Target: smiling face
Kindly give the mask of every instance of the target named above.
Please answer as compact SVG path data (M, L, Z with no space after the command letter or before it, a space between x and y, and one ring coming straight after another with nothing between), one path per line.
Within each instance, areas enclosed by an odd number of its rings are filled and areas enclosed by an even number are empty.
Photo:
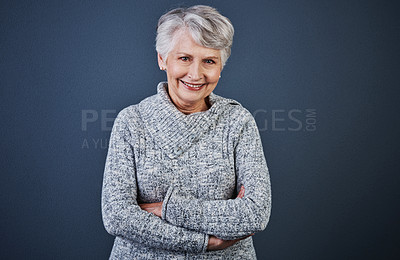
M183 113L188 114L207 110L209 108L207 103L206 98L215 88L219 80L220 74L222 69L221 56L220 50L208 48L198 45L187 31L181 31L176 35L174 48L169 52L166 61L158 53L158 63L161 68L166 68L168 83L168 91L171 98L176 107Z

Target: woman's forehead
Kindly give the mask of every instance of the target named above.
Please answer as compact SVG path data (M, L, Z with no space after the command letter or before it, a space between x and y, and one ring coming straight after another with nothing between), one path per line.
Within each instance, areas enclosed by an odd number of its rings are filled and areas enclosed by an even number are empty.
M177 55L182 54L194 56L200 56L209 57L220 58L220 50L209 48L202 46L195 42L190 33L186 32L182 32L184 33L179 33L174 40L175 43L173 48L170 52Z

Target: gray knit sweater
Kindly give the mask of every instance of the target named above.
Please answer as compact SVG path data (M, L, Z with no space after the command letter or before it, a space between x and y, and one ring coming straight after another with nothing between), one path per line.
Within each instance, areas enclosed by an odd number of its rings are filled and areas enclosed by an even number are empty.
M224 98L213 93L208 96L211 106L209 110L186 115L180 112L170 100L167 89L167 83L163 82L156 87L158 93L122 110L115 120L111 135L105 167L102 194L102 211L104 225L108 233L116 236L110 259L257 259L251 236L223 250L215 251L206 251L210 234L223 239L233 239L242 237L265 229L269 219L271 206L271 194L269 174L258 130L253 116L235 100ZM137 204L163 201L162 219L141 209ZM236 198L237 194L243 184L245 188L244 198Z

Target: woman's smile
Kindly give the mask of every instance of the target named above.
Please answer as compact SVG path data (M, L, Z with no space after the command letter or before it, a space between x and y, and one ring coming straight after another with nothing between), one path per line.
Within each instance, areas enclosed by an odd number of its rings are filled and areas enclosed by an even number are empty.
M182 83L183 83L184 87L189 90L194 91L198 91L202 89L206 84L205 83L199 84L193 84L186 82L182 80L179 81Z

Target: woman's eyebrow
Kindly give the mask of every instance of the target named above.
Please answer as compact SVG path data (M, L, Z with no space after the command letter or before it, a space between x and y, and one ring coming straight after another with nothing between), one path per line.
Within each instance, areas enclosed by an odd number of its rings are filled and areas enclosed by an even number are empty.
M194 57L193 56L187 53L183 52L177 52L176 55L182 55L190 57ZM216 60L220 59L218 56L207 56L202 59L218 59Z
M205 59L219 59L219 57L215 56L209 56L207 57L203 58Z

